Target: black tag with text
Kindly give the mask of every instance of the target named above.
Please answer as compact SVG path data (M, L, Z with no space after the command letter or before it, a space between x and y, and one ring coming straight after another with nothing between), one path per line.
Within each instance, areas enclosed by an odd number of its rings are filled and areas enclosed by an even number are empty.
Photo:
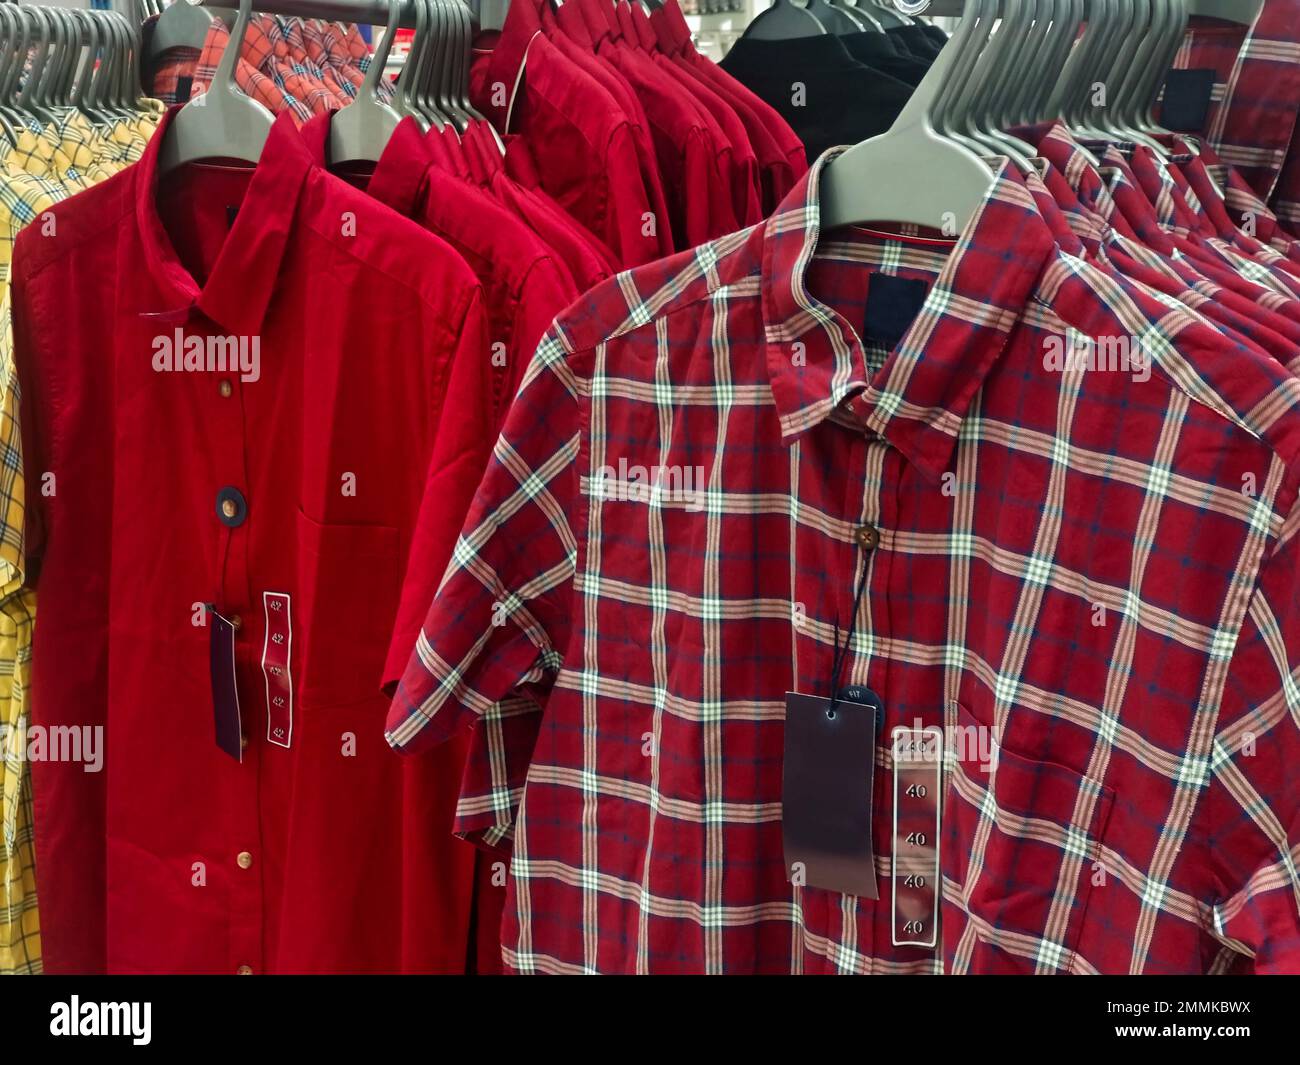
M873 782L878 720L883 717L879 699L866 688L846 689L833 707L830 699L791 692L786 695L785 741L783 775L783 840L787 879L803 885L870 899L878 898L872 841L873 809ZM848 693L861 694L862 702L846 700Z

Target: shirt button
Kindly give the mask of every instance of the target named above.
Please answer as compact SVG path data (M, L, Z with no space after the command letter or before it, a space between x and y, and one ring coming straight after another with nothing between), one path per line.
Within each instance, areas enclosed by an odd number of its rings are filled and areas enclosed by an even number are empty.
M879 545L880 539L880 534L878 529L872 525L865 525L858 528L855 532L855 538L858 544L863 548L867 550L873 550Z
M229 622L232 628L237 631L242 628L242 616L235 614L229 618Z
M241 750L248 748L249 742L249 737L245 734L241 734L240 742Z
M251 966L245 964L238 967L236 971L237 975L253 975L253 970Z
M220 521L228 527L235 528L242 524L246 518L247 504L242 494L238 489L228 486L223 488L217 493L216 502L216 512Z
M219 392L222 398L228 398L232 395L233 391L232 383L228 380L222 380L219 385Z
M249 869L253 862L253 857L250 852L239 852L236 860L238 865L242 869Z

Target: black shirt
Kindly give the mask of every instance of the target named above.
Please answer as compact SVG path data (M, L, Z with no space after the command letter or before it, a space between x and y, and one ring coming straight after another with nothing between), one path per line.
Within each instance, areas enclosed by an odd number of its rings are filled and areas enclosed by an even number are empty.
M857 33L840 35L839 39L854 60L915 87L921 80L930 67L930 62L901 54L889 37L877 31L866 31Z
M856 61L835 34L771 41L741 37L719 65L777 110L800 138L811 161L831 146L852 144L887 131L911 94L912 86L888 74ZM802 96L796 96L796 85L803 85Z

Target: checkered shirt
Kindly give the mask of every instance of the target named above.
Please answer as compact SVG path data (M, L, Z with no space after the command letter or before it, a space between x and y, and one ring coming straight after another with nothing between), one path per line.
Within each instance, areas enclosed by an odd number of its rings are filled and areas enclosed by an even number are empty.
M819 176L822 158L766 223L610 279L559 317L532 362L389 714L389 742L407 752L472 729L456 830L489 845L513 843L502 951L508 967L525 972L1186 972L1300 969L1300 839L1292 768L1300 757L1300 509L1300 384L1274 362L1059 249L1024 184L1007 166L957 245L859 230L819 233ZM784 693L831 694L834 645L853 629L843 682L869 686L884 702L883 734L913 722L946 728L938 949L891 945L892 765L887 741L875 747L874 835L879 902L789 882L781 844ZM881 274L928 284L924 305L893 349L860 333ZM1151 358L1150 377L1051 365L1044 353L1125 337ZM957 730L984 731L998 756L977 765Z

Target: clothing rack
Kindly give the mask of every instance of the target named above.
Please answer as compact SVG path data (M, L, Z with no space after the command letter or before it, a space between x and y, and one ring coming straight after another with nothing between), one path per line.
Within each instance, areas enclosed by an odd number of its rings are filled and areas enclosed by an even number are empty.
M258 0L253 9L262 13L304 18L316 18L381 26L386 25L391 8L388 0ZM502 26L509 0L465 0L482 29L496 29ZM403 8L398 23L401 28L416 28L416 9L410 0L392 0ZM204 8L230 10L233 6L229 0L197 0Z

